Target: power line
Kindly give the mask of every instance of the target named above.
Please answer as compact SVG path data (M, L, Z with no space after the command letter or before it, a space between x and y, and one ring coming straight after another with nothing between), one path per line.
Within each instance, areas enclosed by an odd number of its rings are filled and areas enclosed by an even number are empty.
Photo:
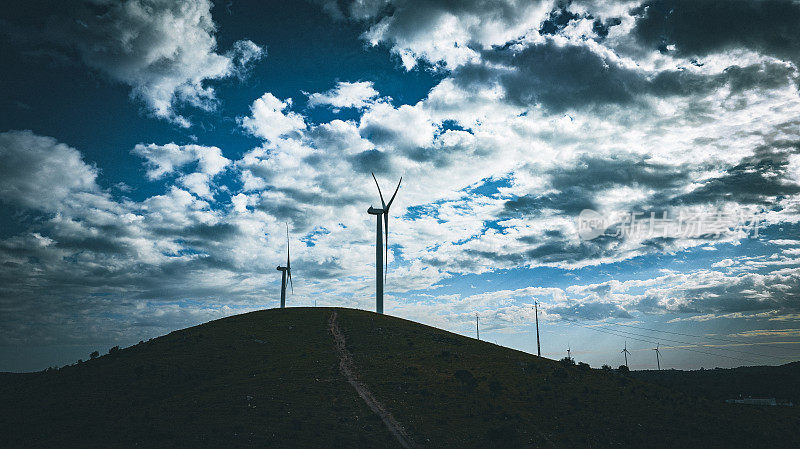
M567 323L595 331L609 334L617 337L635 340L652 344L656 344L659 342L619 334L615 331L582 325L569 320L565 320ZM679 349L713 356L718 357L722 357L745 362L756 363L760 363L753 360L736 357L694 349L683 347L674 346L669 349Z
M691 345L705 347L711 349L718 350L722 350L726 351L739 353L747 355L763 357L769 357L778 359L782 359L786 357L771 355L758 353L749 351L743 351L729 348L709 346L701 343L695 343L676 340L665 338L661 338L660 341L666 341L681 344ZM615 332L619 332L632 335L651 338L650 336L635 333L621 330L614 330Z
M701 336L685 333L670 331L661 330L648 328L640 326L636 326L631 324L615 323L609 323L607 324L619 326L629 327L656 332L685 336L696 338L700 338L719 341L727 342L744 345L756 345L761 343L743 343L740 341L729 339L717 337L705 336ZM798 355L790 354L786 354L786 357L795 357Z

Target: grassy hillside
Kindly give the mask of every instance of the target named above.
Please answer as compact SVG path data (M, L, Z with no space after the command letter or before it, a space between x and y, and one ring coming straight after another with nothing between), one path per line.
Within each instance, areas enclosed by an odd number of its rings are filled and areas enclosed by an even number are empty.
M386 407L419 447L800 447L800 436L793 427L800 417L796 409L732 406L684 394L624 376L574 367L392 317L357 310L322 308L292 308L261 311L227 318L180 331L77 365L52 372L0 377L0 433L10 447L400 447L393 436L342 375L327 321L334 310L355 370L372 395Z

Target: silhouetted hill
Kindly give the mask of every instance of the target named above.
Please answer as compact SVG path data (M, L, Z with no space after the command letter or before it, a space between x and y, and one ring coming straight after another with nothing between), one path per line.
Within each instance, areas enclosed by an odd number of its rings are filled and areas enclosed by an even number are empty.
M0 377L0 433L3 447L401 447L391 422L402 428L411 447L670 447L800 447L797 408L734 406L687 395L619 374L574 367L397 318L357 310L324 308L292 308L267 310L226 318L183 330L58 371ZM338 338L331 333L330 320L335 312ZM357 378L348 382L343 371Z
M781 400L789 400L796 404L800 405L800 362L794 362L779 366L755 366L726 369L721 368L687 371L678 370L644 371L637 371L632 373L633 377L663 385L669 388L683 392L691 396L719 400L742 397L769 397Z

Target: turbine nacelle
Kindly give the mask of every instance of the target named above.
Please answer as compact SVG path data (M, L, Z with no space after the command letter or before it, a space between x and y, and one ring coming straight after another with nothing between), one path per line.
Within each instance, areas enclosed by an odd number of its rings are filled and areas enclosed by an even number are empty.
M372 215L381 215L385 213L384 209L377 209L370 206L367 212Z

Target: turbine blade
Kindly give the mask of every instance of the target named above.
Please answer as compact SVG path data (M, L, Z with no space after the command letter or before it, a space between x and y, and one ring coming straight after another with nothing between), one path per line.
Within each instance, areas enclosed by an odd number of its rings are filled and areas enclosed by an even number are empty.
M388 212L389 208L394 200L396 195L398 191L402 181L402 177L401 177L396 189L389 202L385 206L386 211Z
M386 203L384 201L380 187L374 174L373 172L372 175L378 189L382 205L382 206L385 211L386 207Z
M291 292L293 296L293 284L292 280L291 271L290 269L287 269L288 279L289 277Z

